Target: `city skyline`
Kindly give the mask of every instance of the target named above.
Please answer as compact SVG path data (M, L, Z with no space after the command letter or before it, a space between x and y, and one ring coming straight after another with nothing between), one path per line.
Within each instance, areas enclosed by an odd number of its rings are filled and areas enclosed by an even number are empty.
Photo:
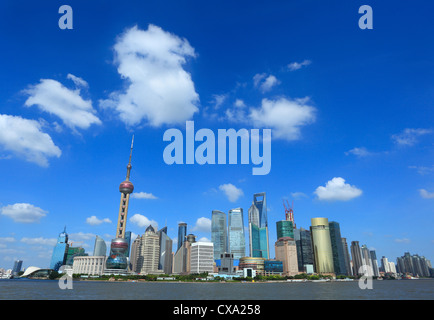
M361 30L358 26L358 4L341 1L330 3L286 3L232 2L183 4L173 1L154 3L108 1L104 6L82 0L70 4L74 11L74 29L62 30L58 26L60 4L5 0L0 6L0 31L6 50L0 51L2 89L0 93L0 172L4 182L0 199L0 267L8 269L19 259L26 266L49 267L54 246L65 225L73 247L81 246L91 255L97 235L105 240L108 248L115 235L119 206L119 183L124 180L131 138L134 134L134 153L131 175L135 190L130 196L126 231L132 231L131 242L151 224L156 231L166 227L176 253L178 224L185 221L188 232L204 240L211 240L211 214L214 209L228 214L230 210L242 207L246 229L253 194L266 192L270 258L275 256L276 222L286 219L282 200L294 201L294 220L298 229L309 229L312 218L323 217L339 223L341 235L350 243L356 241L394 262L406 252L422 255L434 262L433 214L434 200L434 137L432 95L434 45L420 32L421 25L430 28L432 3L411 4L404 12L394 9L393 1L373 1L374 30ZM194 121L195 130L208 129L216 134L219 129L271 129L271 171L265 175L252 175L253 164L167 164L162 157L168 142L162 140L166 131L175 127L185 135L187 121ZM245 247L248 256L248 233L247 229Z

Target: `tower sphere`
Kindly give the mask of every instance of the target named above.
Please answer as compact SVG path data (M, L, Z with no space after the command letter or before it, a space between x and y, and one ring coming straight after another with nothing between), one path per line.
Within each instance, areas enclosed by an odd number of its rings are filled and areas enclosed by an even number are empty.
M133 192L134 188L133 184L129 181L124 181L120 184L119 189L119 191L122 193L131 194Z

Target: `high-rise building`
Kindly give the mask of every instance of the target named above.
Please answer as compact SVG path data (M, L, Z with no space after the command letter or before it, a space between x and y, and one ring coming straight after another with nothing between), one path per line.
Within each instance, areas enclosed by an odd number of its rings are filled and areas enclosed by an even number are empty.
M298 267L297 252L296 244L294 239L290 237L280 237L275 244L275 254L277 260L282 261L283 265L283 274L287 276L292 276L299 273Z
M266 200L266 193L258 193L254 195L252 204L248 211L249 221L249 237L250 257L261 257L269 260L269 244L267 215Z
M397 262L398 272L402 274L407 274L411 275L415 277L427 277L431 276L430 268L431 262L424 257L416 254L412 255L407 251L402 257L397 257Z
M73 247L69 246L67 252L67 254L65 260L65 265L71 266L73 265L73 261L75 257L84 256L88 256L88 254L86 253L84 248L80 247Z
M160 249L159 258L158 269L163 271L166 274L170 274L172 271L172 250L173 242L171 238L167 236L167 226L158 231L157 233L159 236L159 241Z
M212 210L211 229L211 241L214 245L214 260L220 259L220 255L227 252L227 238L226 215L224 212L216 210Z
M314 269L316 273L334 273L332 248L330 236L329 225L327 218L311 218L311 228L310 226L311 233L313 250L314 258Z
M228 252L232 254L234 259L239 259L246 255L245 238L244 228L243 213L243 208L236 208L229 210L228 221Z
M343 248L341 235L339 223L332 221L328 223L329 225L330 236L332 248L333 260L334 270L336 275L347 275L345 260L344 248Z
M306 273L308 268L313 267L314 262L313 257L313 251L311 233L309 230L305 230L303 227L299 229L294 229L294 237L296 244L297 250L297 254L298 268L300 272Z
M387 259L384 255L381 259L381 271L385 273L389 273L391 272L389 264L388 257Z
M367 276L373 276L373 267L370 252L366 245L362 245L361 250L362 260L363 270L363 274Z
M128 245L128 249L126 253L126 257L128 258L130 257L131 237L132 234L131 231L126 231L125 234L125 239Z
M21 270L23 261L21 260L16 260L14 263L14 264L11 274L14 276L18 274Z
M106 261L106 268L114 270L126 270L128 267L128 261L127 259L129 250L129 246L128 242L125 238L125 233L129 202L130 194L133 192L134 188L133 184L129 181L132 166L131 163L132 152L133 148L134 136L133 136L131 144L130 154L127 169L126 179L120 184L119 189L121 195L116 232L116 237L111 243L110 254Z
M53 252L50 265L50 269L52 269L58 272L61 266L65 265L67 252L69 247L68 240L68 235L66 232L66 225L63 232L59 234L57 242L53 250Z
M294 238L293 223L292 221L286 220L276 221L277 239L284 237L287 237Z
M351 247L350 247L352 259L353 271L353 275L356 276L364 274L362 273L359 272L363 264L361 250L359 245L359 241L352 241L351 243Z
M173 261L173 273L176 274L188 274L190 273L191 265L190 267L191 258L190 260L191 254L191 245L196 242L195 238L197 237L192 234L190 234L185 237L185 240L182 247L178 249L174 256Z
M370 250L370 256L372 264L373 272L373 276L378 277L380 276L379 271L378 263L375 250Z
M107 246L105 242L102 238L97 235L95 241L93 256L106 256L107 254Z
M182 222L178 224L178 238L177 249L178 251L180 247L181 248L186 239L187 233L187 224Z
M199 241L191 244L190 265L190 273L197 273L197 274L206 272L211 273L213 272L214 256L214 251L213 246L214 246L212 242L205 242Z
M135 258L136 256L135 272L141 274L158 273L158 266L160 254L159 235L154 231L156 230L150 224L141 238L140 245L136 246L136 250Z
M345 263L347 275L350 276L352 275L351 261L349 253L348 245L346 239L347 238L341 238L342 240L343 249L344 251Z

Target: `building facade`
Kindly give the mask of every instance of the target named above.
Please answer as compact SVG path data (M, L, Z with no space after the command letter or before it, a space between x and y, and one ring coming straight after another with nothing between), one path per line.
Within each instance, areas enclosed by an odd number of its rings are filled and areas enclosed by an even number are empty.
M288 276L293 276L299 273L298 264L296 243L294 239L290 237L281 237L276 241L275 246L275 251L276 259L282 262L282 271L283 275Z
M347 275L347 271L346 267L344 249L342 242L341 234L340 229L339 223L332 221L329 224L330 237L332 248L333 259L334 271L336 275Z
M140 240L140 243L136 247L136 259L135 270L132 270L139 274L150 274L159 273L158 268L160 253L159 236L151 225L149 225Z
M216 210L212 210L211 227L211 241L214 246L214 260L219 259L221 254L227 252L227 228L226 215L224 212Z
M74 257L72 266L73 274L96 275L98 276L103 274L105 269L106 255L102 256L78 256Z
M315 272L321 274L334 273L333 259L333 255L331 242L330 235L328 219L326 218L311 218L311 232L312 242L314 261L314 268Z
M65 227L63 232L59 234L56 245L55 246L53 250L50 266L50 269L57 271L59 270L61 266L65 265L66 259L67 254L69 246L68 241L68 235L66 232L66 227Z
M244 228L243 209L241 208L230 209L228 216L228 252L233 254L234 259L239 259L246 255L245 236Z
M206 272L211 273L214 271L214 244L211 242L205 242L199 241L191 244L190 265L190 273L194 274L197 273L197 274Z
M356 276L362 275L362 273L359 273L363 264L361 250L359 245L359 241L352 241L351 244L351 251L352 261L353 271L353 275Z
M93 256L106 256L107 254L107 246L105 242L102 238L97 235L95 240Z

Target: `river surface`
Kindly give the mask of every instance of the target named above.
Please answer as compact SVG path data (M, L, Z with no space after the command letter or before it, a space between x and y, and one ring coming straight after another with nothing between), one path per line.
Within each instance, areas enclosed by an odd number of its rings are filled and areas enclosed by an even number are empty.
M0 280L0 300L434 300L434 279L402 280L373 280L371 289L360 289L358 281L344 282L333 282L317 283L313 282L297 283L276 282L262 283L228 283L138 282L72 281L72 289L61 289L57 280L49 280L12 279L8 280Z

